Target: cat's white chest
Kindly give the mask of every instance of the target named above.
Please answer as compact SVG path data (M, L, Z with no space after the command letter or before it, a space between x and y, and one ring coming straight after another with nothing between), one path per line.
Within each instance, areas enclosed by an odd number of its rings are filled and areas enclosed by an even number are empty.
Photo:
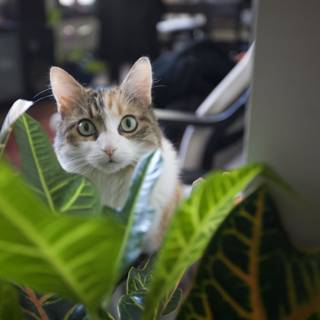
M101 174L92 178L93 181L97 187L101 197L102 204L112 208L121 208L124 204L127 198L129 190L131 177L132 175L132 170L128 170L121 173L106 175Z

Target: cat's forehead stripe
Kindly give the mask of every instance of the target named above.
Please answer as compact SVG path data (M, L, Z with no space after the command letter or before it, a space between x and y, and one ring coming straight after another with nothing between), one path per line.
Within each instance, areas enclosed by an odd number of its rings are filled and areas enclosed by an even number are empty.
M90 97L88 109L89 115L92 118L96 118L100 116L101 112L101 108L100 104L99 93L97 92L93 92Z
M104 95L104 107L108 110L109 110L118 115L120 115L123 113L124 109L124 105L120 95L119 92L118 92L113 89L109 89L111 90L106 91Z

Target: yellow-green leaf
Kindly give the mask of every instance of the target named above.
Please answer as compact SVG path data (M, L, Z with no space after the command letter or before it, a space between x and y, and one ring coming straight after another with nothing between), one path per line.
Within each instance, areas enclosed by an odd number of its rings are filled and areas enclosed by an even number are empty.
M53 213L35 196L18 176L4 164L0 164L0 278L33 288L39 292L57 293L62 297L69 298L77 302L84 303L89 310L96 310L102 301L109 296L118 277L118 268L117 264L120 247L124 232L124 227L113 220L104 217L90 216L74 216L63 214L57 215Z
M22 171L27 181L33 189L48 205L52 211L57 212L80 213L98 213L102 211L100 200L95 187L89 180L81 176L66 173L61 167L58 161L50 141L38 122L26 114L19 118L15 125L14 132L20 153Z
M236 203L236 196L256 177L264 171L264 166L252 165L240 169L228 172L218 172L211 175L194 190L190 198L182 204L175 214L172 223L160 252L154 268L154 274L149 294L146 299L146 311L144 315L145 319L153 319L155 316L154 311L159 303L175 286L187 268L200 258L213 234L224 220Z

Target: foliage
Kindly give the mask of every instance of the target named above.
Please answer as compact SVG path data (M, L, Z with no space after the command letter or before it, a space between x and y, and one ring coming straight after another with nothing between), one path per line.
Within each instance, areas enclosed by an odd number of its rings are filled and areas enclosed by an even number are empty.
M59 319L72 320L98 320L115 319L107 310L113 290L118 286L120 279L126 278L126 290L118 302L119 320L166 319L178 314L178 319L319 319L318 306L320 302L320 283L318 275L320 267L320 252L312 253L296 249L287 237L282 227L276 210L265 189L252 188L253 193L238 206L239 198L257 177L268 178L289 189L273 172L261 165L252 165L227 172L217 172L208 176L177 209L160 251L151 261L137 267L131 267L143 252L144 238L154 217L154 212L150 206L149 199L162 168L161 151L146 156L138 163L133 174L129 195L123 208L117 209L103 207L98 194L91 182L80 176L66 173L60 166L48 138L37 122L25 114L18 121L14 130L22 162L21 175L4 163L0 164L0 319L22 319L15 283L20 285L20 297L23 313L31 319L53 320L51 311L62 311ZM188 281L193 287L188 297L179 283L183 275L199 258L201 262L195 282ZM16 108L7 121L4 133L2 152L13 124L22 113Z
M210 176L195 189L190 198L185 201L179 208L174 217L166 238L154 267L154 277L150 287L150 292L146 300L147 310L144 318L149 319L154 317L154 313L160 300L167 295L171 295L171 290L180 279L187 268L200 258L213 234L224 220L236 203L236 197L254 178L263 172L263 167L254 165L242 168L228 173L224 172L215 173Z
M273 319L294 320L308 319L316 316L320 302L320 283L319 278L320 252L308 253L294 247L283 229L276 209L269 195L263 187L255 192L232 212L212 239L201 262L194 287L188 299L181 310L178 319L231 319Z
M14 287L10 284L6 282L2 281L0 281L0 319L20 320L22 317L22 313L20 308L19 307L19 303L18 294Z
M124 295L120 299L118 307L120 316L120 320L137 320L141 319L144 309L144 301L145 297L148 292L151 280L152 280L153 261L148 260L141 266L139 268L133 267L129 271L126 283L126 290ZM177 289L172 296L167 298L167 300L163 300L159 309L159 314L162 316L166 316L171 314L175 312L181 301L182 295L182 291L179 289Z
M14 131L20 152L22 173L36 194L42 198L53 212L80 213L87 214L94 213L98 213L102 210L99 197L91 182L87 179L78 175L70 174L66 173L61 167L57 160L56 156L47 136L43 131L38 122L27 115L23 115L17 122Z
M161 155L157 152L141 160L134 174L131 187L134 191L134 196L129 197L122 211L118 212L109 208L101 208L99 198L92 184L82 177L65 173L58 163L49 141L37 122L25 114L18 120L15 131L22 159L22 171L29 187L6 165L1 164L0 191L0 215L2 219L0 226L4 231L0 235L0 261L3 262L0 272L0 277L29 286L41 292L54 292L66 297L85 304L89 310L97 310L110 293L122 270L140 254L143 235L148 228L140 228L136 217L152 221L152 209L147 210L150 192L160 173L161 163ZM13 264L19 262L26 264L27 268L13 268ZM66 215L75 212L82 213L81 217ZM121 217L122 223L116 217L111 217L112 213ZM100 216L101 211L108 211L108 215ZM42 199L44 203L38 201L36 195ZM18 198L22 201L13 201Z
M13 281L23 285L31 287L41 292L53 292L87 305L89 309L96 309L103 298L111 293L117 274L116 262L124 230L122 226L107 218L95 216L85 217L60 214L54 214L38 200L16 174L5 165L1 165L0 188L0 216L1 220L0 229L0 277L9 281Z
M152 224L154 215L154 210L150 207L149 202L150 197L156 182L160 175L162 170L162 159L160 151L158 151L153 154L144 158L138 163L133 176L128 198L119 215L126 226L125 240L123 241L122 254L121 253L122 260L121 264L124 270L125 269L138 258L141 253L143 242L143 238Z
M42 320L61 320L59 319L67 320L71 320L75 317L83 317L86 313L82 305L75 305L71 301L66 301L53 294L46 294L42 295L38 294L30 288L20 287L20 303L22 308L23 314L26 319L35 320L41 319Z

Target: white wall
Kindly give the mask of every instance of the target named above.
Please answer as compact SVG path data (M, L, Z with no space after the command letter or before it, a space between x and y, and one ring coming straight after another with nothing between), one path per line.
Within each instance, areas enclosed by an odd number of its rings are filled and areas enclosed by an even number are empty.
M320 243L320 0L260 0L258 6L256 41L255 66L253 76L253 93L249 115L250 121L248 139L248 158L249 162L264 161L271 165L299 192L312 204L312 209L303 207L301 203L286 199L277 193L278 202L283 218L291 233L298 242L307 243Z

